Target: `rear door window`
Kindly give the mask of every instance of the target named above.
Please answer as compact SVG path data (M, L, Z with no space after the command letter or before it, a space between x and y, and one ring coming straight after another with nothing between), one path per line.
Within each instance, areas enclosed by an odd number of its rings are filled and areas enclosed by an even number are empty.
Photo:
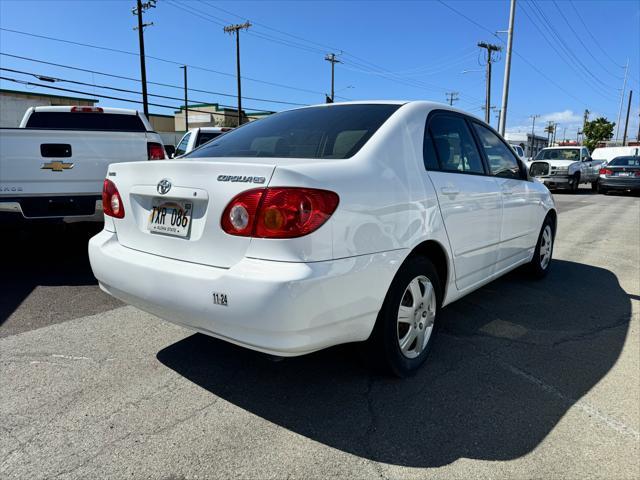
M429 123L429 133L433 142L433 149L435 150L440 170L457 173L469 173L484 174L485 170L482 161L471 132L464 118L457 116L440 114L433 117ZM435 162L427 157L431 154L431 147L427 145L425 149L425 162L428 167Z
M303 108L279 113L244 125L221 136L187 155L189 157L270 157L324 159L344 159L355 155L380 127L401 105L395 104L351 104Z
M39 112L37 111L32 113L28 120L25 128L55 129L66 130L87 130L110 131L124 131L143 132L147 130L138 115L127 114L123 114L79 112Z
M492 175L499 177L517 179L521 178L520 166L515 156L503 141L492 131L483 125L473 122L473 126L477 134L487 159Z

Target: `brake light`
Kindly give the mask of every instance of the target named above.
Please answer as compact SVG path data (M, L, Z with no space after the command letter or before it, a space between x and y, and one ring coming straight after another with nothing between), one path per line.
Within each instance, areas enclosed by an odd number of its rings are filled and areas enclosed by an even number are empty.
M639 177L640 177L640 171L636 171L634 175L634 176Z
M248 190L234 197L224 210L221 225L225 232L232 235L257 237L258 238L294 238L304 236L316 230L326 222L337 208L339 201L338 195L333 192L319 189L288 187L273 187L269 188Z
M104 112L103 108L99 107L83 106L75 106L71 108L71 112L78 113L76 112L91 113L102 113Z
M102 201L104 214L116 218L123 218L125 215L124 206L120 195L115 184L110 179L105 179L103 184Z
M599 174L602 175L611 175L613 173L612 170L606 168L602 168L599 170Z
M161 160L165 159L165 152L163 147L160 143L152 142L147 142L148 158L150 160Z

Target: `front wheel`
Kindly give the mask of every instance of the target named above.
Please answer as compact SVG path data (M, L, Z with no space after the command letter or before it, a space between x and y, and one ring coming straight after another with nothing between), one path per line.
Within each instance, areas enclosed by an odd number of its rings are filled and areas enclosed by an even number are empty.
M551 218L547 217L543 223L534 254L529 266L534 277L541 278L547 274L551 264L554 240L555 235L553 222Z
M415 256L406 260L396 275L388 291L377 319L376 325L367 345L370 359L373 363L396 376L405 377L415 372L426 360L437 329L436 319L442 300L442 291L439 277L433 263L426 258Z
M573 193L577 193L579 188L580 180L580 179L579 175L575 175L570 181L570 192Z

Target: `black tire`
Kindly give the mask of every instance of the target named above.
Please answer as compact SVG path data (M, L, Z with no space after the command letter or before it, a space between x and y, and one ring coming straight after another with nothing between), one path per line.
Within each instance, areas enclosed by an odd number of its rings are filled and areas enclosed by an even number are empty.
M597 181L593 181L595 182L591 182L591 187L593 192L598 192L599 190L599 182Z
M606 188L599 183L598 184L598 193L606 195L608 191Z
M425 257L417 256L411 256L403 263L390 286L378 315L375 327L366 345L366 353L371 364L386 373L402 378L410 376L426 361L438 329L438 315L442 300L442 290L441 281L432 262ZM419 355L414 358L407 358L400 348L399 337L398 316L401 303L405 297L405 293L410 283L419 276L425 276L433 287L435 299L433 327L427 341L426 345Z
M580 178L579 174L575 174L573 178L570 185L570 192L573 193L577 193L579 189L580 182Z
M529 269L533 277L540 279L546 276L551 266L552 262L553 248L555 244L555 228L553 220L551 216L547 216L541 228L535 250L533 257L529 265ZM541 254L541 250L545 241L545 236L544 234L547 227L550 227L551 237L551 245L549 255L549 259L546 265L542 261Z

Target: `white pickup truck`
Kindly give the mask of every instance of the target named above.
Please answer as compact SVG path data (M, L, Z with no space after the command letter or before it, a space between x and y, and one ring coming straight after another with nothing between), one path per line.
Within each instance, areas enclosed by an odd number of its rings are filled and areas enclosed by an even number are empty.
M233 129L232 127L201 127L188 130L181 139L176 148L174 156L177 157L190 152L201 145Z
M587 148L583 146L567 147L544 147L528 165L530 176L538 179L551 189L561 188L568 189L573 192L577 191L581 183L590 183L595 192L599 176L599 170L604 161L592 159Z
M27 110L19 128L0 128L0 221L9 223L44 219L67 222L88 221L102 221L102 188L109 164L114 163L166 159L161 137L154 131L145 116L138 111L113 108L56 106L52 107L33 107Z

